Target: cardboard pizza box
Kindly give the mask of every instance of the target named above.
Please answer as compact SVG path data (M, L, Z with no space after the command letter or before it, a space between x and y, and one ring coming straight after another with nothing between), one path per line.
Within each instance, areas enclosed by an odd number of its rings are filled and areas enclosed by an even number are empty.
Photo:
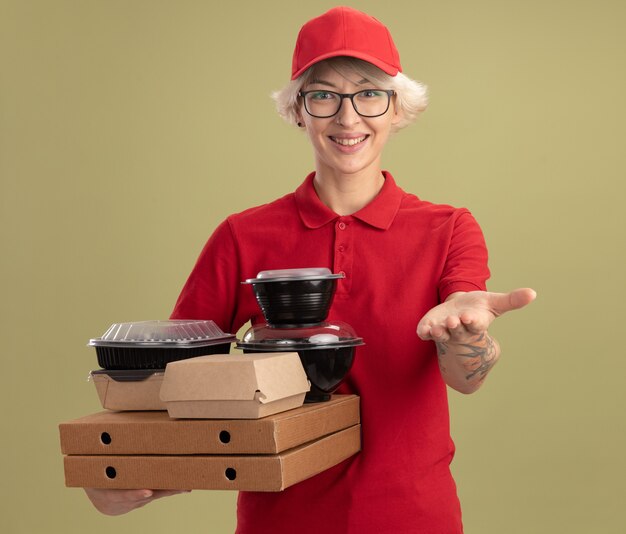
M263 418L247 420L197 419L171 419L165 411L115 412L103 411L59 424L59 428L62 453L68 455L153 455L220 454L275 454L360 423L359 397L355 395L333 395L330 401L308 404Z
M328 469L360 451L360 424L359 424L276 454L268 455L189 455L185 456L95 455L88 456L74 455L65 456L64 461L66 483L67 487L87 487L121 489L143 488L158 489L202 489L256 491L279 491Z

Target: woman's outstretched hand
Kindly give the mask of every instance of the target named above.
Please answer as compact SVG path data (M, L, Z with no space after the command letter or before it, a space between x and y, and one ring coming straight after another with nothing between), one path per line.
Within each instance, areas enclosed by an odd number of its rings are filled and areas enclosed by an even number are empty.
M149 490L145 489L137 490L113 489L84 488L88 497L97 510L104 514L113 516L127 513L135 509L142 507L155 500L164 497L183 493L187 493L191 490Z
M440 368L443 379L452 388L463 393L472 393L480 387L489 372L500 356L500 347L496 340L489 336L487 330L495 318L507 312L525 307L536 298L535 290L524 288L507 293L498 293L479 291L453 293L446 301L427 312L418 324L417 333L422 340L432 340L436 344Z
M427 312L418 324L417 333L421 339L439 342L462 342L471 341L475 336L486 332L489 326L495 318L507 312L524 307L536 298L536 292L529 288L522 288L506 293L499 293L480 291L453 294L446 301Z

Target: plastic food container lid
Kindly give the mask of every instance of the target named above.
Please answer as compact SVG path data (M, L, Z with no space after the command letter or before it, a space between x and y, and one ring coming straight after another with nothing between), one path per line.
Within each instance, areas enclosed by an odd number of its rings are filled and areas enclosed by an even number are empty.
M325 322L314 326L290 328L273 327L265 323L250 327L245 333L241 341L237 342L236 348L246 349L288 351L292 350L315 349L324 349L359 346L364 344L363 339L357 336L352 327L345 323L339 322Z
M89 346L130 347L146 346L151 347L194 347L234 342L236 338L233 334L224 333L212 320L156 320L113 324L102 337L89 340Z
M298 268L294 269L290 269L268 270L262 271L257 274L257 278L248 279L243 283L259 283L281 281L316 280L320 280L344 278L346 274L334 274L327 268Z

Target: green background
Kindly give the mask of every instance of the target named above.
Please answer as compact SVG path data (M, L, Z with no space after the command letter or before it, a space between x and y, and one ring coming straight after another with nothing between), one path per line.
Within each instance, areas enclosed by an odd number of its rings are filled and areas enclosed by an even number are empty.
M235 493L200 491L159 501L126 516L111 518L97 514L79 489L65 489L57 424L101 408L87 373L98 365L87 343L115 322L166 318L207 236L226 215L291 192L312 168L312 154L304 135L280 121L267 95L287 82L295 36L302 23L334 5L330 2L235 1L227 4L207 1L19 0L0 2L0 144L2 272L2 411L0 529L3 533L228 533L234 529ZM370 1L350 3L382 20L392 30L406 73L430 86L431 106L417 123L393 138L386 149L385 164L403 188L429 200L469 207L481 223L490 249L491 290L503 291L522 286L534 287L540 296L529 308L499 319L492 329L504 347L502 360L480 393L467 397L451 392L452 428L458 451L453 467L463 506L467 534L624 533L623 504L626 448L623 339L625 191L626 3L619 0L458 0Z

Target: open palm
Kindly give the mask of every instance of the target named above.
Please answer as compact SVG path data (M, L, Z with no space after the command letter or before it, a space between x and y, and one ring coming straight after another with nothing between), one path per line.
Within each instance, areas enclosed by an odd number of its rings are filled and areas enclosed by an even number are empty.
M524 307L536 298L536 292L529 288L522 288L506 293L499 293L480 291L454 294L443 303L436 306L426 313L419 323L417 329L418 336L424 340L432 340L438 342L446 342L451 340L455 342L464 342L487 331L488 327L495 318L507 312Z

